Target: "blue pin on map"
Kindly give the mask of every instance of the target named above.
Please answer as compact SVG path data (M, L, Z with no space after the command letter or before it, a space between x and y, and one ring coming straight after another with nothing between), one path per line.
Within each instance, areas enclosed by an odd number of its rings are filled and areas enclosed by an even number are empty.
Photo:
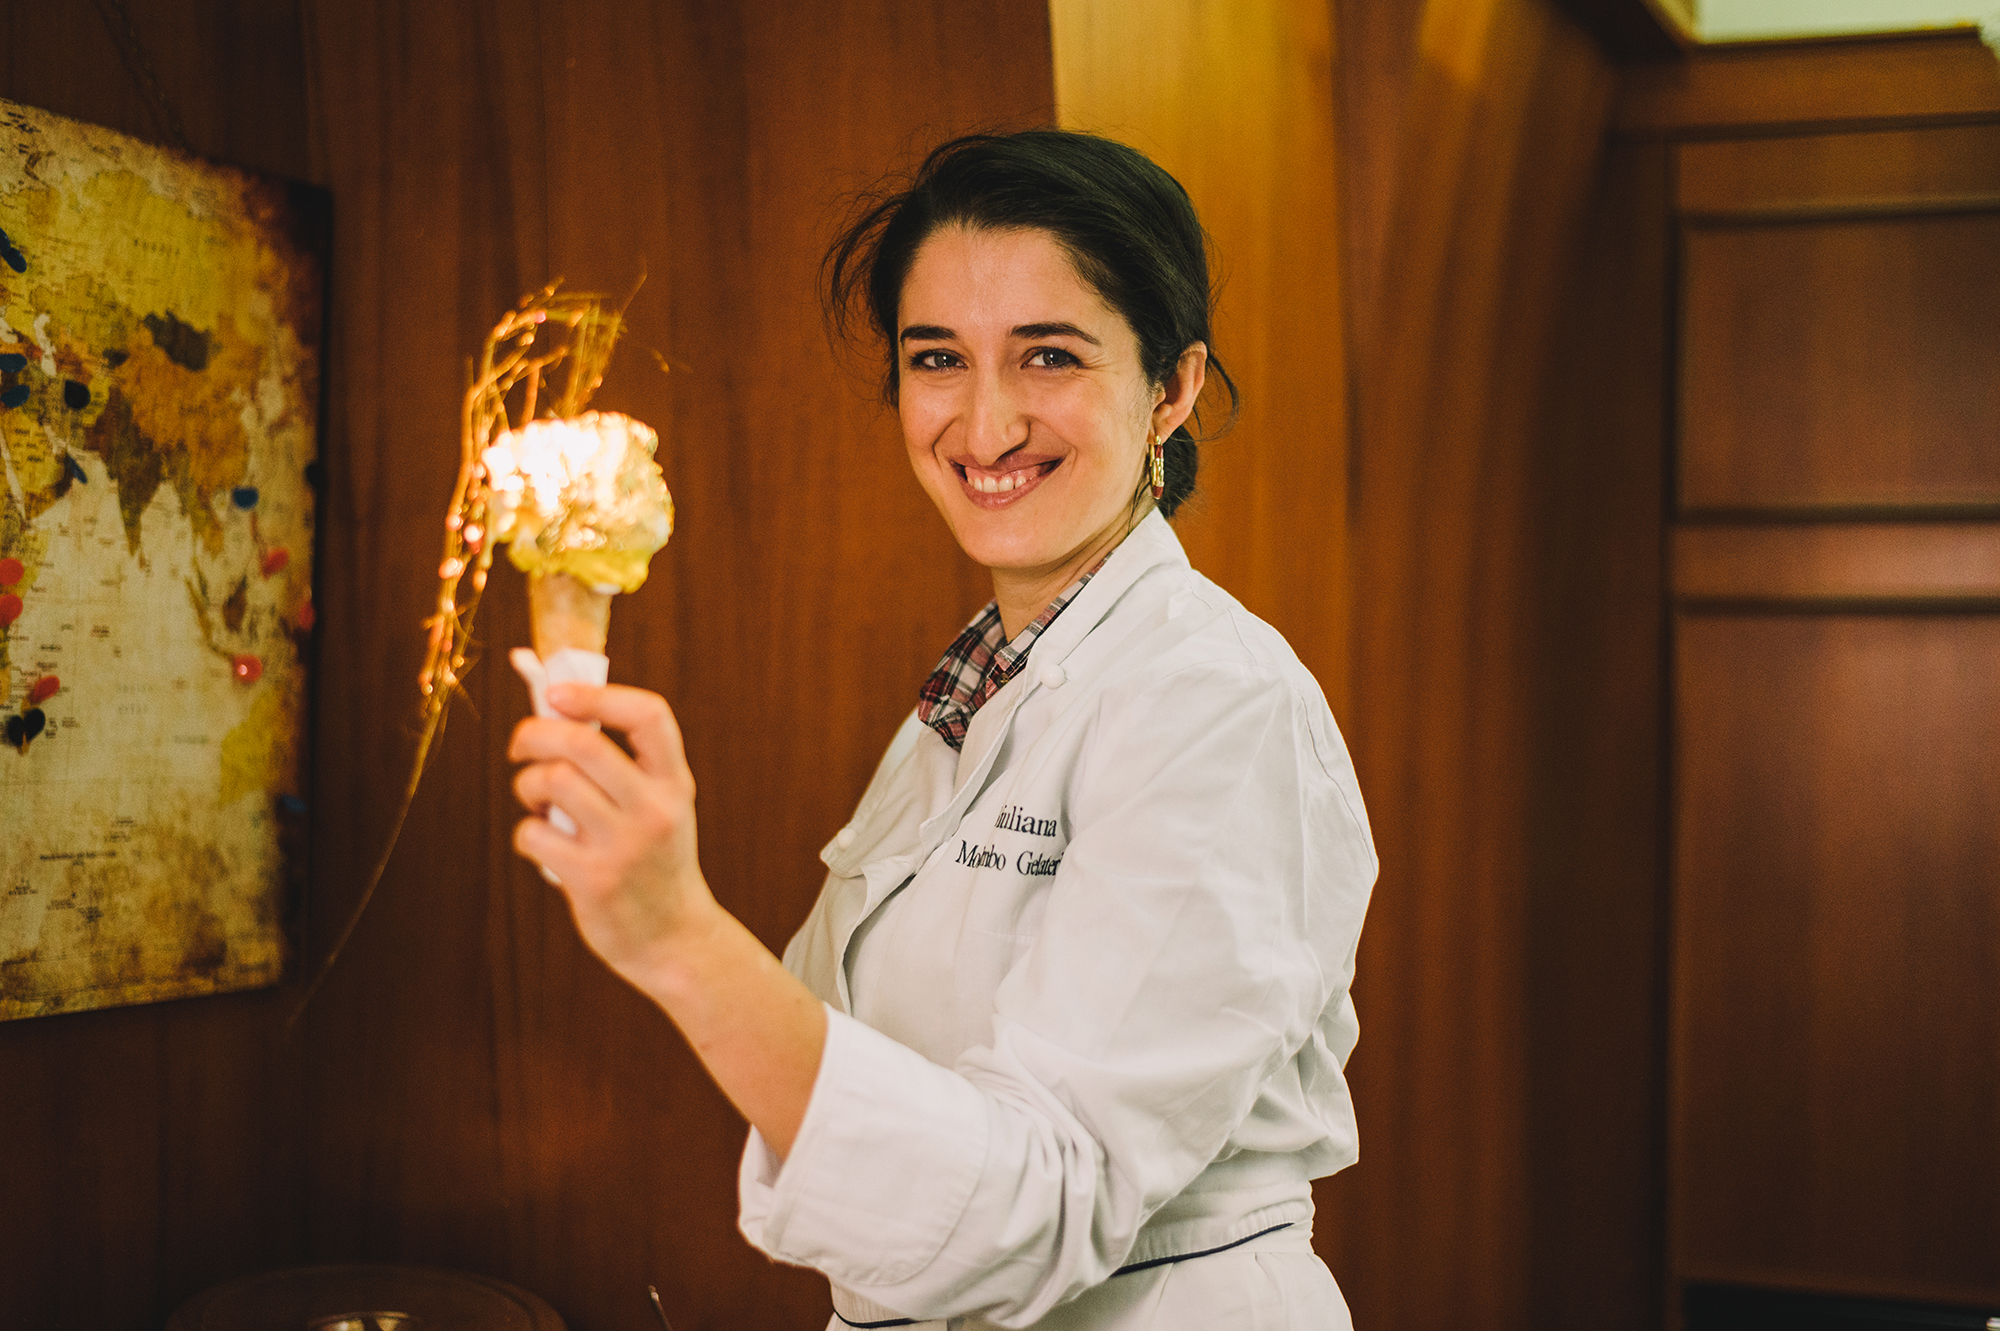
M249 510L257 505L259 498L259 490L253 486L242 486L233 488L231 498L236 507L243 510Z

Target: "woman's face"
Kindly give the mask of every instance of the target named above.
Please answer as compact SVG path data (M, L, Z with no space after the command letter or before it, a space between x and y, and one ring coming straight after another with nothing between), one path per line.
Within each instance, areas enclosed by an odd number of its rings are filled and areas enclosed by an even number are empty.
M918 250L901 293L899 316L899 414L911 465L967 554L985 567L1029 573L1053 569L1118 539L1132 522L1146 462L1149 426L1170 432L1193 404L1169 403L1170 387L1149 384L1140 366L1138 340L1125 319L1078 275L1064 250L1049 233L1036 230L975 230L950 225L933 233Z

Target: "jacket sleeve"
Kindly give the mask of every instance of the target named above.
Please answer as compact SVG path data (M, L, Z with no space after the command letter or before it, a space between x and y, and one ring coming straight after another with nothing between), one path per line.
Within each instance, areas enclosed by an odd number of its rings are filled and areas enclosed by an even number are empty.
M977 1314L1004 1326L1024 1327L1119 1269L1146 1219L1215 1159L1272 1074L1298 1053L1330 1003L1343 1001L1375 860L1342 754L1330 775L1308 706L1281 677L1249 666L1196 666L1103 699L1068 797L1071 836L1034 941L995 993L991 1041L946 1068L835 1012L813 1097L790 1156L780 1165L753 1132L741 1179L743 1233L777 1259L814 1266L851 1291L904 1316L922 1319Z

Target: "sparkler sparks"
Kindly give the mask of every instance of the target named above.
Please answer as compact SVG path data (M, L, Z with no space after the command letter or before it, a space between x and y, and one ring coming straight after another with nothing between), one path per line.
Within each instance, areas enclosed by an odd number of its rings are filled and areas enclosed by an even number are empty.
M423 621L429 640L420 679L421 723L408 781L388 841L355 907L285 1027L295 1025L340 954L383 877L453 701L474 661L474 624L497 545L508 543L514 563L531 572L539 566L583 575L587 583L611 590L634 590L645 579L646 561L672 531L672 506L652 455L657 440L650 429L623 416L586 412L625 325L622 305L614 311L601 295L562 291L560 280L526 296L494 326L472 368L462 408L460 465L446 518L433 612ZM540 496L527 515L538 520L524 526L524 504L532 490Z

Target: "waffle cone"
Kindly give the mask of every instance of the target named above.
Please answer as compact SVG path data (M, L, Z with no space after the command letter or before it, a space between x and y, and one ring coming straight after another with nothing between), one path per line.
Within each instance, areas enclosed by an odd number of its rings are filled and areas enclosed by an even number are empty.
M562 649L576 649L603 654L607 637L610 608L614 593L597 591L566 573L533 574L528 578L533 645L538 656L545 660Z

